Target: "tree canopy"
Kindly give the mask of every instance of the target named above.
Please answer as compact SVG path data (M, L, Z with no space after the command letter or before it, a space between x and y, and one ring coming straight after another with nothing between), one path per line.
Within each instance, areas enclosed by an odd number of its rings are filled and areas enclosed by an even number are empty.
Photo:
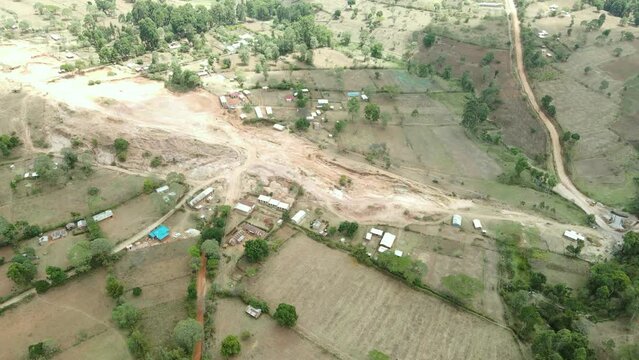
M187 318L189 319L182 320L176 325L173 331L173 338L177 345L184 349L187 353L191 352L196 342L203 339L204 334L202 326L199 322L191 318Z
M128 303L124 303L115 307L112 312L112 319L120 328L125 329L132 329L141 318L141 313L139 309L132 305Z
M280 303L277 308L273 316L275 318L279 325L287 327L292 327L295 325L298 318L295 307L292 305L284 303Z
M269 254L269 247L267 241L262 239L255 239L253 240L248 240L245 244L244 254L249 262L259 262L266 258Z
M241 349L241 345L238 337L233 335L228 335L222 342L220 351L223 356L227 357L234 356L240 353Z

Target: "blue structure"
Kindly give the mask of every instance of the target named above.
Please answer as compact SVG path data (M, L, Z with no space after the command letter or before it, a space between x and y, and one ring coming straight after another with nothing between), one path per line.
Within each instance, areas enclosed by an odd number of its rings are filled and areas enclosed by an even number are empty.
M149 233L149 237L156 240L161 241L168 237L170 233L170 229L166 226L165 225L161 225L159 226Z
M354 91L350 91L352 92L348 92L347 95L349 97L358 97L360 96L360 92Z

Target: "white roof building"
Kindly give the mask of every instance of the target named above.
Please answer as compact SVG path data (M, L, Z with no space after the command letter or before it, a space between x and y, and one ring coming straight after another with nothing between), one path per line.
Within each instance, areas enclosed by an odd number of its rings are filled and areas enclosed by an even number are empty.
M378 252L381 253L383 253L387 251L389 249L383 246L379 246L378 248Z
M275 199L271 198L268 203L269 205L277 207L277 205L278 207L280 203L281 202Z
M99 222L112 217L113 215L113 214L112 210L107 210L103 212L97 214L92 217L95 222Z
M277 206L278 209L285 211L289 210L290 206L288 203L283 202L279 202L279 204Z
M273 129L274 129L278 131L283 131L285 130L285 126L280 124L275 124L273 125Z
M579 240L584 241L587 239L583 235L573 230L566 230L563 235L567 238L574 241L578 241Z
M365 236L365 240L370 241L372 238L372 234L369 232L367 232Z
M370 233L377 236L382 236L384 233L384 231L376 228L371 228Z
M399 250L395 250L394 253L395 256L402 257L403 255L403 251Z
M55 41L59 41L61 38L62 37L58 34L53 33L49 35L51 39Z
M255 112L256 115L258 119L262 119L263 117L263 115L261 110L259 106L254 108Z
M273 112L272 107L268 107L268 106L264 109L266 109L266 114L270 116L271 115L273 115Z
M299 225L306 216L306 212L303 210L299 210L291 219L294 223Z
M364 94L361 94L361 99L364 101L368 101L368 96Z
M396 238L396 236L395 235L388 232L385 232L380 242L380 246L383 246L390 249L393 245Z
M329 101L326 99L318 99L317 101L319 105L324 105L329 104Z
M462 222L462 218L460 215L456 214L454 214L452 218L452 225L456 227L461 227Z
M161 193L166 191L169 190L169 186L167 185L165 185L156 189L155 190L156 193Z
M482 225L479 219L474 219L472 220L474 228L477 229L482 229Z
M241 203L237 203L234 208L234 209L239 211L247 215L248 215L253 211L254 207L255 206L251 206Z
M189 205L193 207L199 202L208 196L212 193L213 193L213 189L212 187L208 187L195 196L189 201Z
M258 197L258 201L265 203L269 203L271 199L271 197L266 195L259 195Z

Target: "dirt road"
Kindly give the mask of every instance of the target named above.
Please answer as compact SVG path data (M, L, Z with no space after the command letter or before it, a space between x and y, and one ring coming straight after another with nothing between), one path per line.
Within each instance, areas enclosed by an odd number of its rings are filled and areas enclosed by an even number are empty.
M558 184L553 190L561 196L577 205L586 213L595 215L596 223L603 229L610 232L615 232L606 222L602 216L610 211L604 207L599 205L592 206L597 203L579 191L572 182L566 171L562 153L562 149L559 134L554 124L551 120L540 108L526 74L523 59L523 48L521 40L520 27L517 11L514 0L506 0L506 11L510 16L512 27L511 39L514 46L517 73L523 90L527 97L530 103L532 108L538 115L547 130L551 140L553 164L558 178Z
M206 258L203 253L201 256L201 264L198 273L196 287L197 285L197 311L196 320L204 327L204 317L206 294ZM202 339L195 344L193 352L192 360L201 360L202 355L203 343Z

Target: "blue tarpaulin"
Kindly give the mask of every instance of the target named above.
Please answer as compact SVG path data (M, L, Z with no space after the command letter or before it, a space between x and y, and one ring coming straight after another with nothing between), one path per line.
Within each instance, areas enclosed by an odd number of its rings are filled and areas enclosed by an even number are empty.
M348 92L347 95L349 97L358 97L360 96L360 92L352 91L350 92Z
M168 237L170 233L170 229L166 226L164 225L160 225L152 231L149 235L149 237L161 241L167 237Z

